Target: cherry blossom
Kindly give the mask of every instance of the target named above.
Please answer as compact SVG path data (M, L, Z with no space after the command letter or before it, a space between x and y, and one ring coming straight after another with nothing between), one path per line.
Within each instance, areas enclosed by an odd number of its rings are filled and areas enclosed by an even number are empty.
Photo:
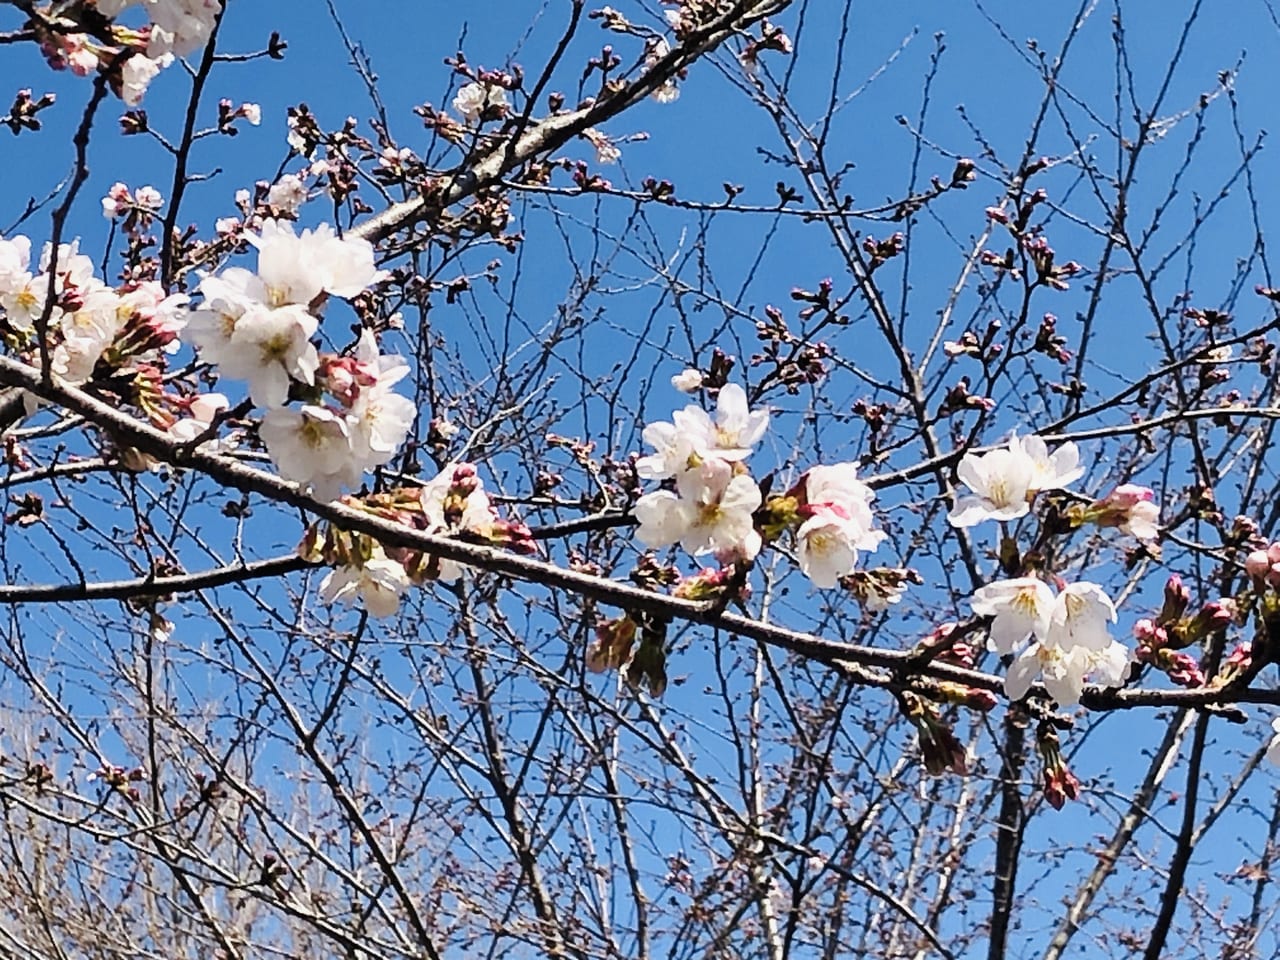
M701 387L704 379L701 372L693 368L687 368L679 374L672 376L671 383L675 389L683 393L694 393Z
M151 82L161 70L172 62L172 56L167 54L155 59L135 53L122 64L120 83L118 93L122 101L128 106L135 107L140 104Z
M636 535L647 547L658 548L677 542L695 556L713 552L751 560L761 549L761 537L754 528L753 515L761 502L760 490L750 476L736 472L730 464L716 460L708 460L696 468L685 471L676 478L676 492L658 491L643 496L636 502L635 515L640 525Z
M361 472L352 461L348 427L344 418L328 408L314 405L305 405L298 409L280 407L268 410L261 423L259 434L281 476L311 489L311 494L318 500L327 501L337 498L344 486L354 486L360 482Z
M874 518L869 505L876 494L857 477L857 464L850 462L831 465L818 465L809 469L798 486L804 501L798 512L802 522L796 533L801 570L820 588L830 588L855 568L858 551L874 551L885 538L884 532L873 529Z
M1020 577L991 583L975 591L969 604L977 616L990 616L994 618L988 630L988 643L990 648L1002 654L1011 654L1021 648L1030 635L1042 641L1048 637L1056 600L1051 588L1037 577Z
M1033 435L1019 437L1015 434L1005 448L998 448L981 455L965 454L957 469L958 478L970 489L970 495L959 498L947 518L954 527L969 527L988 519L1003 521L1016 519L1029 513L1031 500L1037 492L1064 488L1083 475L1075 443L1064 443L1050 455L1043 439Z
M359 599L371 616L382 618L395 615L399 609L401 596L412 584L402 564L388 558L380 547L375 546L373 555L358 566L345 565L330 571L320 585L320 596L327 603L342 602L351 607Z
M1159 507L1154 501L1154 492L1151 488L1134 484L1122 484L1104 498L1095 502L1084 511L1084 517L1103 527L1117 527L1123 532L1145 541L1152 541L1159 538L1160 530L1158 525Z
M454 110L458 112L466 123L473 126L478 124L486 114L502 113L509 106L505 89L499 86L484 83L472 82L462 87L452 102Z
M0 239L0 295L8 294L20 288L30 277L29 271L31 244L29 238L20 235L8 240Z
M412 400L394 392L392 388L409 373L409 364L401 357L380 355L373 333L365 329L358 344L355 359L362 369L366 383L359 386L353 384L350 388L354 393L348 418L353 454L364 470L368 470L389 462L404 441L416 417L417 409Z
M824 505L815 509L797 530L798 556L802 571L820 588L830 588L836 586L840 578L852 571L856 564L858 549L873 549L878 539L869 547L865 546L868 530L831 506Z
M651 69L661 60L671 54L671 46L665 38L657 38L648 45L645 57L645 69ZM650 94L655 101L665 104L673 102L679 98L680 91L674 79L667 79ZM667 11L668 15L673 11Z
M700 425L699 436L709 435L714 437L714 448L701 452L731 461L746 459L768 428L770 416L767 410L750 411L745 390L740 385L731 383L720 389L717 399L717 407L714 425L702 408L692 407L685 408L693 420L706 422Z
M1127 675L1130 656L1128 649L1121 643L1113 641L1106 646L1096 650L1078 646L1065 649L1046 643L1034 642L1011 665L1004 684L1006 694L1015 701L1026 696L1037 677L1041 678L1050 696L1062 707L1078 704L1086 682L1111 687L1122 686Z
M230 406L226 396L220 393L200 394L191 399L187 405L188 417L177 420L168 429L168 433L180 442L189 443L206 433L216 417ZM217 441L210 440L205 442L200 449L214 451L221 448Z
M1016 519L1029 512L1029 497L1034 479L1034 466L1031 460L1019 449L996 449L981 455L965 454L957 469L958 478L971 490L970 495L958 498L948 517L949 522L956 527L969 527L989 519L1004 521Z
M222 373L248 381L250 394L254 402L268 408L281 406L287 401L291 381L296 380L309 385L314 383L318 360L316 348L308 339L316 333L318 322L303 306L292 304L273 309L256 304L237 319L220 362Z
M1009 447L1011 451L1020 451L1031 461L1032 475L1030 486L1031 493L1065 488L1083 475L1084 469L1079 463L1078 449L1073 442L1065 442L1050 455L1044 440L1035 435L1013 436L1010 440Z
M288 304L310 305L322 292L345 298L354 296L383 277L374 264L373 246L363 239L338 237L327 223L295 235L292 224L279 220L265 220L260 235L245 237L259 250L257 273L265 292L264 301L273 306Z
M1113 602L1099 585L1088 582L1076 582L1064 586L1056 598L1046 642L1064 649L1079 647L1095 651L1105 650L1114 642L1107 625L1116 621L1117 615Z
M308 192L304 179L294 174L285 174L268 189L266 203L275 210L290 215L296 215L308 198Z
M421 497L423 511L428 521L429 532L440 534L471 532L483 535L490 533L495 525L496 517L490 500L483 488L483 482L471 465L455 464L446 467L424 487ZM445 582L453 582L461 577L464 566L446 558L437 558L438 568L436 579Z

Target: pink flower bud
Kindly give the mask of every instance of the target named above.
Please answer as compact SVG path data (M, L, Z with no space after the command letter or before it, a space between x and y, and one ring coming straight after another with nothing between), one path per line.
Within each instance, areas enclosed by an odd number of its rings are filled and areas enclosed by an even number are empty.
M1154 492L1151 488L1133 484L1123 484L1116 488L1105 498L1103 502L1121 509L1128 510L1139 503L1152 501L1154 497Z
M1245 569L1250 576L1259 580L1265 578L1271 570L1272 562L1266 550L1257 550L1250 553L1245 560Z
M1133 634L1142 646L1153 648L1158 648L1164 646L1168 639L1166 630L1149 618L1143 618L1134 623Z

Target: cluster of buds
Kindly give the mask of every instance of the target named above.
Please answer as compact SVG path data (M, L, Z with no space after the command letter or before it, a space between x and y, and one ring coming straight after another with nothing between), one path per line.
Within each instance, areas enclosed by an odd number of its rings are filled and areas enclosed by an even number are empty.
M133 234L148 230L164 203L164 199L158 190L151 186L142 186L132 193L126 183L116 182L102 199L103 215L112 220L124 219L121 226L126 233Z
M1036 735L1036 745L1042 761L1042 786L1046 800L1056 809L1060 810L1068 800L1075 800L1079 797L1080 783L1077 777L1071 772L1061 754L1060 741L1056 730L1050 721L1045 720L1038 725Z
M385 546L366 534L347 531L331 524L318 523L308 529L297 551L306 560L335 567L321 585L321 594L328 602L341 601L351 605L358 598L374 616L391 616L398 610L401 595L411 586L431 581L453 582L463 575L460 563L415 548ZM529 529L523 522L500 518L485 492L473 465L463 463L447 468L423 487L402 488L361 498L343 497L342 503L406 528L438 535L449 534L473 543L509 549L527 555L538 551Z
M258 126L261 121L261 108L259 104L250 102L243 102L237 107L232 100L223 98L218 105L218 118L217 125L219 132L231 136L237 135L239 131L234 125L236 120L244 119L252 126Z
M32 91L28 88L18 91L6 116L0 118L0 122L9 128L15 136L25 130L38 131L43 123L36 114L52 105L57 101L54 93L46 93L38 99L33 99Z
M872 272L887 262L903 253L905 249L905 239L903 233L897 232L886 238L878 240L868 235L863 241L863 249L868 258L867 267L868 272Z
M900 710L916 729L919 739L922 758L926 770L930 775L937 776L948 770L963 776L967 770L967 751L956 737L952 729L940 716L936 708L914 693L907 691L898 695Z
M967 410L979 410L985 412L990 412L996 407L996 401L992 398L970 393L970 381L968 377L961 377L954 386L948 390L940 404L937 415L939 419L946 418Z
M791 55L793 48L792 42L782 28L765 19L761 25L761 38L749 38L740 56L740 61L748 74L754 76L758 68L760 54L766 51L772 51L787 55Z
M1233 622L1236 611L1234 601L1225 598L1204 604L1199 611L1191 615L1186 614L1191 602L1190 592L1176 573L1166 583L1162 608L1155 618L1142 618L1135 623L1133 633L1139 644L1134 655L1138 661L1149 664L1167 674L1173 682L1186 687L1202 687L1206 681L1198 661L1184 650L1223 631Z
M1041 322L1033 347L1035 351L1051 358L1062 364L1068 363L1073 355L1065 347L1068 339L1058 334L1056 330L1057 317L1050 313L1045 313Z
M615 618L603 619L596 624L595 638L588 647L586 655L586 668L595 674L617 669L632 688L646 687L652 697L661 697L667 685L666 665L666 622L643 613L631 612Z
M799 319L806 320L817 313L824 312L829 314L833 312L832 294L833 284L831 278L826 278L819 282L817 291L809 291L798 287L793 289L790 295L792 300L809 304L799 312ZM844 318L838 318L838 322L844 322Z
M781 383L789 394L796 395L803 385L814 385L823 380L827 373L826 362L834 355L828 343L799 338L789 330L781 311L771 304L763 308L768 320L756 322L757 338L764 343L764 352L753 355L750 360L751 367L769 366L773 369L766 374L766 378Z
M1091 523L1103 528L1119 528L1121 532L1129 534L1142 541L1153 541L1159 538L1159 508L1155 501L1154 491L1150 488L1134 484L1121 484L1106 496L1089 504L1074 504L1066 510L1066 517L1074 528Z
M1082 265L1074 261L1058 264L1054 250L1029 222L1036 208L1047 200L1047 193L1041 189L1033 192L1017 205L1015 213L1011 216L1003 206L988 208L985 215L993 222L1004 225L1017 242L1031 266L1035 282L1059 290L1068 290L1068 280L1083 270ZM1012 248L1002 256L990 250L983 251L979 259L982 263L1007 273L1015 279L1022 277Z
M1023 247L1035 270L1038 282L1057 290L1063 291L1068 289L1068 279L1076 275L1084 268L1074 260L1060 265L1055 262L1055 252L1043 237L1035 237L1024 241Z
M140 792L133 784L146 780L145 772L139 767L127 768L103 764L97 771L90 773L86 779L90 781L99 781L103 783L111 790L120 792L132 802L136 803L140 801Z
M854 596L866 612L880 612L901 601L909 584L921 585L925 582L917 570L908 568L877 568L868 570L856 570L840 579L840 584Z
M981 338L975 331L965 331L958 341L945 341L943 345L944 354L950 358L968 355L981 359L994 359L1003 351L1004 345L995 341L1002 327L1001 320L995 319L989 323Z
M1245 568L1255 585L1260 590L1268 587L1275 591L1280 591L1280 540L1249 553L1245 560Z

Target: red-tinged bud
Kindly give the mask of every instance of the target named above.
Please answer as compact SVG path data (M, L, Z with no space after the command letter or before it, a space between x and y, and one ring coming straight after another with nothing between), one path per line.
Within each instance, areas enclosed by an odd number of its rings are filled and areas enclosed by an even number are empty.
M1067 800L1076 800L1079 795L1080 782L1068 768L1061 754L1061 744L1056 730L1050 721L1042 721L1037 728L1036 739L1037 750L1041 756L1043 765L1042 784L1046 800L1056 809L1061 810Z
M1044 783L1043 787L1046 800L1057 810L1061 810L1068 800L1075 801L1079 796L1080 782L1068 768L1064 766L1055 772L1045 771Z
M1227 657L1215 678L1215 686L1228 684L1247 673L1251 669L1253 661L1252 642L1245 642L1236 646Z
M731 565L720 568L704 568L695 575L683 578L673 589L673 595L679 598L697 601L710 601L722 599L726 590L734 586L736 568ZM737 589L734 599L745 600L750 596L750 585L744 581Z
M495 545L502 546L525 555L532 555L538 553L538 548L527 525L521 522L512 520L495 520L488 531L488 539Z
M1159 652L1160 667L1170 678L1176 684L1190 688L1203 687L1206 681L1198 661L1187 653L1164 650Z

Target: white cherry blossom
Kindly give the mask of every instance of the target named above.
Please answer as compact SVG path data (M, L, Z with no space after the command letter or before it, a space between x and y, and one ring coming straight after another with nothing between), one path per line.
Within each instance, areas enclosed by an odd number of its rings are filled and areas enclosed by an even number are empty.
M348 429L345 419L327 408L313 405L305 405L298 409L280 407L268 410L259 429L259 434L282 478L310 487L312 495L318 500L329 501L339 496L343 487L359 485L361 472L352 461Z
M683 393L694 393L701 387L704 378L699 370L692 368L687 368L679 374L672 376L671 383L675 389Z
M276 309L255 305L236 320L225 353L218 359L224 374L249 381L250 395L255 403L268 408L281 406L287 401L291 379L313 385L318 364L317 350L309 338L315 334L318 324L316 318L299 305L287 305Z
M965 454L957 469L958 478L969 488L970 494L958 498L947 519L955 527L969 527L989 519L1004 521L1016 519L1029 513L1031 499L1040 491L1064 488L1084 474L1075 443L1064 443L1050 455L1044 440L1034 435L1020 437L1014 434L1005 448L999 448L983 454Z
M832 588L856 566L858 549L874 549L878 539L869 547L865 546L868 532L866 528L830 506L823 506L816 509L797 529L798 557L802 571L819 588Z
M1041 641L1047 638L1055 605L1055 596L1048 585L1033 576L993 582L976 590L969 602L973 612L979 616L990 616L994 618L988 632L988 643L990 648L1002 654L1011 654L1021 648L1030 635Z
M269 188L266 200L269 205L279 211L292 215L296 215L308 198L308 191L305 183L301 177L293 174L286 174Z
M29 238L19 235L9 240L0 239L0 296L4 296L15 292L25 286L31 275L28 271L30 264L30 254L31 244Z
M348 417L353 453L363 469L368 470L389 462L404 441L415 419L417 410L412 400L395 392L392 387L409 373L408 363L402 357L380 355L372 334L366 330L362 336L356 357L374 378L374 383L359 388Z
M1056 599L1046 640L1049 645L1068 650L1079 647L1095 651L1107 649L1114 641L1107 626L1117 620L1115 607L1111 599L1098 584L1087 582L1075 582L1064 587Z
M1050 696L1062 707L1078 704L1086 682L1111 687L1121 687L1126 677L1130 660L1130 653L1123 644L1114 641L1097 651L1080 646L1065 650L1045 643L1033 643L1011 665L1005 681L1005 693L1015 701L1026 696L1035 680L1041 678Z
M1083 475L1084 469L1079 463L1078 449L1073 442L1062 443L1051 455L1043 439L1036 435L1014 436L1010 439L1010 451L1020 451L1031 461L1032 471L1031 492L1064 489Z
M495 85L471 82L461 88L452 103L454 110L458 112L466 123L473 126L478 124L486 110L495 109L504 109L509 106L505 89Z
M292 225L286 221L266 220L259 235L246 234L246 239L258 249L257 275L265 291L264 301L273 306L292 304L309 305L325 292L343 298L355 296L384 275L375 267L373 246L360 238L338 237L327 223L295 235Z
M1028 495L1032 492L1036 466L1020 447L1016 449L996 449L981 455L965 454L957 469L958 478L971 490L969 495L958 498L947 518L956 527L969 527L989 519L1008 521L1024 516L1029 510Z
M690 420L687 410L698 409L691 407L673 414L673 422L660 421L647 425L642 434L645 443L654 449L655 453L639 458L636 462L637 473L640 478L654 480L666 479L688 469L696 448L706 448L711 442L709 434L703 429L700 434L699 421Z
M375 553L358 567L348 566L339 567L329 572L320 585L320 596L327 603L342 602L351 607L359 599L371 616L382 618L395 615L399 609L401 597L411 584L403 566L387 557L380 548L375 548Z
M1280 716L1272 720L1271 725L1273 732L1273 736L1266 752L1266 757L1268 761L1280 767Z
M731 466L723 461L710 460L679 475L676 482L677 492L659 491L640 497L635 508L635 515L640 524L636 537L649 547L656 548L679 542L683 548L696 556L708 553L731 554L747 559L754 558L761 546L761 537L754 529L753 515L761 502L760 489L749 476L735 472Z

